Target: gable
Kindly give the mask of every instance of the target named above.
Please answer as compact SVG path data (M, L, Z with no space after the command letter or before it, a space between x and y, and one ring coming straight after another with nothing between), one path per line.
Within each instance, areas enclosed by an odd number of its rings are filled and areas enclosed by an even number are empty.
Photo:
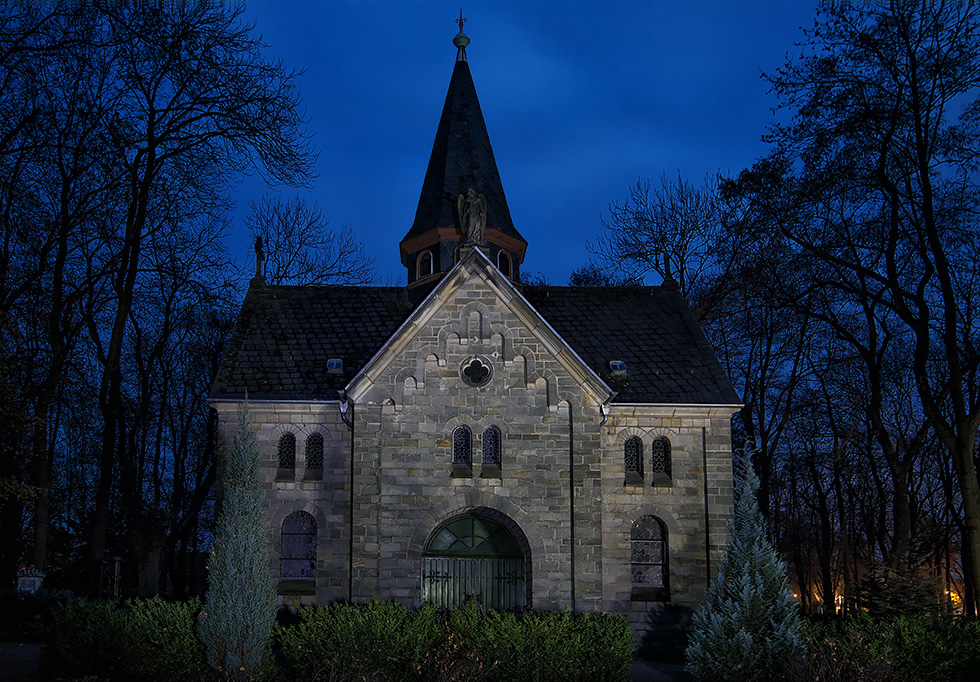
M495 364L524 363L527 382L546 379L553 400L557 400L557 377L546 377L533 366L546 356L555 361L565 375L596 404L606 404L614 393L485 256L480 250L473 248L465 251L461 260L439 284L349 384L347 394L357 402L379 400L397 393L400 387L390 385L390 367L395 364L404 368L406 352L413 354L407 358L422 370L430 361L444 367L448 356L476 359L489 368ZM424 377L414 372L411 381L424 381Z

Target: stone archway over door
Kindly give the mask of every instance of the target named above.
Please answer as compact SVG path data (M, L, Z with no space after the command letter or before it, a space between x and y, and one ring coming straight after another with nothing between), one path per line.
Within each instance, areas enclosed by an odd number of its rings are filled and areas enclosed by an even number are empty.
M469 600L475 600L487 607L499 610L523 608L526 602L525 568L526 558L516 539L504 525L493 520L473 514L464 514L444 522L430 536L423 551L422 568L422 599L444 608L456 607Z

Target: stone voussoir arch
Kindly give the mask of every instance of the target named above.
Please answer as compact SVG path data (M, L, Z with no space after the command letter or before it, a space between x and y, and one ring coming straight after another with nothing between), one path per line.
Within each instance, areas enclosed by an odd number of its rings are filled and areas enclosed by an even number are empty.
M679 532L679 524L675 518L664 506L655 504L643 504L633 507L623 518L622 527L625 538L628 544L633 524L640 518L644 516L654 516L660 519L666 526L668 533L668 537L673 537L675 533Z
M312 516L317 525L317 557L319 562L323 534L327 527L326 517L321 509L311 502L303 500L287 501L280 505L273 514L270 520L270 565L274 571L274 575L278 578L279 574L279 561L281 557L282 527L285 520L290 514L297 512L306 512Z
M520 531L518 540L526 542L526 548L532 561L543 556L545 547L543 538L533 518L509 499L494 494L476 490L471 490L444 498L424 511L416 524L408 545L409 556L420 559L426 542L431 534L439 525L456 516L467 513L483 513L490 518L504 522L512 532L516 529Z
M534 561L544 556L544 540L532 517L507 498L476 490L469 490L443 499L424 512L416 524L408 546L409 556L417 571L421 566L425 544L432 533L444 523L456 517L466 514L474 514L502 524L510 533L525 554L525 605L533 605Z

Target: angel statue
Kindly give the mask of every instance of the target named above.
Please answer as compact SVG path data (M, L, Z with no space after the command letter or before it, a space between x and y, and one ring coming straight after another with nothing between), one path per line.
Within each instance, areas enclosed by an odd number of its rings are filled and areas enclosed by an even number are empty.
M484 244L484 233L486 225L487 207L485 198L482 194L477 195L474 189L470 188L465 196L460 193L457 204L461 228L464 235L464 244Z

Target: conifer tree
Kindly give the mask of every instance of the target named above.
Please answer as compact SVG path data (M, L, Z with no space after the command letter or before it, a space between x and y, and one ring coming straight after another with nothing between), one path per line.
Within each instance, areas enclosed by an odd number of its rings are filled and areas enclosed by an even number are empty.
M751 465L750 449L747 444L745 453L735 463L734 520L729 532L729 544L722 565L707 591L702 606L693 617L693 630L686 652L689 670L702 682L758 682L784 679L783 672L803 655L805 648L801 633L801 622L787 582L785 565L778 556L768 536L767 529L756 499L758 481Z
M258 474L258 445L246 402L239 410L239 422L230 456L226 459L222 483L222 495L208 570L209 584L204 608L198 622L198 632L207 649L208 663L227 680L246 680L259 666L275 618L276 602L275 588L269 566L268 535L262 513L262 489Z

